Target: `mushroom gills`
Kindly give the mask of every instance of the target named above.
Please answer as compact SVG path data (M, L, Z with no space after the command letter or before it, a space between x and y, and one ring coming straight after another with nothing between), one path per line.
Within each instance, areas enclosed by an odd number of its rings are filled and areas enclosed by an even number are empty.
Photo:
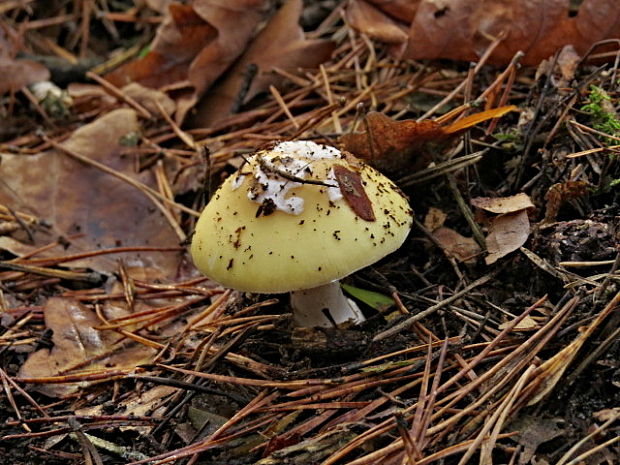
M345 323L354 324L358 324L365 321L365 317L356 303L346 297L343 293L338 281L334 281L327 284L313 288L291 292L291 303L293 310L293 320L296 325L306 327L332 327L341 325Z

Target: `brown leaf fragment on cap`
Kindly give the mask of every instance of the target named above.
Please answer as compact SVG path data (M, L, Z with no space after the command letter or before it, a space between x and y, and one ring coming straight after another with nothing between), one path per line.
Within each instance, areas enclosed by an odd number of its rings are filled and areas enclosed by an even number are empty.
M340 189L346 202L359 217L366 221L375 221L376 219L371 202L368 197L361 182L361 177L359 173L350 170L340 165L335 165L333 170Z

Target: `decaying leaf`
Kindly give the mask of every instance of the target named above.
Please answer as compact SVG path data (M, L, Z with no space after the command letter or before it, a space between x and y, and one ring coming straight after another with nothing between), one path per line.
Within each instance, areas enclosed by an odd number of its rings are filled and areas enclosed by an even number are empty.
M485 259L487 264L492 264L502 257L522 246L529 236L531 230L527 212L535 208L529 196L523 192L513 196L503 197L479 197L471 199L471 204L480 209L498 215L484 220L489 222L489 232L486 238L487 250L489 254Z
M160 106L166 114L171 115L175 112L176 108L175 102L165 93L161 91L143 86L135 82L124 86L122 90L125 95L131 98L155 115L159 115L161 112L159 108Z
M419 122L412 120L396 121L379 112L370 112L366 115L367 131L360 133L343 134L340 140L343 149L366 161L385 173L398 173L415 171L424 167L432 160L433 154L438 153L460 133L483 121L499 117L515 109L513 105L482 112L468 116L452 123L448 123L428 120Z
M472 237L466 237L451 229L443 226L433 231L432 236L439 243L446 254L461 262L470 263L475 262L477 257L481 252L481 248Z
M19 371L19 376L23 378L39 378L95 370L109 370L132 369L139 364L150 362L156 351L143 345L129 344L116 344L119 335L111 331L102 331L94 329L102 323L92 310L85 307L77 301L69 298L53 297L46 302L44 310L46 328L53 330L52 340L54 344L53 349L42 349L30 355ZM82 383L70 384L46 384L36 385L37 390L49 396L65 396L83 387Z
M413 19L420 0L369 0L369 2L379 8L389 16L404 22L411 22Z
M487 264L495 263L498 259L520 248L527 240L530 233L530 224L526 209L515 212L503 214L491 219L488 236L486 238L487 251L490 254L484 259Z
M169 4L169 16L159 30L148 54L119 68L105 77L114 84L122 86L130 82L137 82L148 87L156 88L187 80L193 89L178 102L179 113L176 118L179 122L197 100L239 56L245 48L261 18L261 11L264 5L264 0L231 0L227 2L220 2L213 0L196 0L190 5L175 3Z
M533 457L540 445L555 438L567 434L560 426L562 420L558 419L543 418L526 415L517 419L509 425L511 431L518 431L518 435L514 439L523 447L523 451L520 455L518 464L523 465L528 464Z
M577 198L586 195L590 186L586 181L569 181L561 183L557 183L551 186L545 195L546 207L545 217L542 223L547 223L555 221L561 206L566 202L571 199Z
M444 225L444 223L447 217L446 213L439 209L431 206L424 220L424 224L425 228L432 232Z
M513 331L533 330L538 328L539 324L530 315L526 315L520 322L513 326ZM511 325L511 321L507 321L498 325L498 329L503 330Z
M106 75L106 79L120 87L133 82L137 82L145 86L156 88L187 79L191 63L201 50L217 36L217 30L206 20L200 17L193 6L173 2L169 7L166 19L159 29L149 52L145 56L129 62Z
M0 76L3 76L0 80L0 96L8 92L16 92L21 88L36 82L48 80L50 76L49 70L44 66L31 60L23 59L15 59L4 56L0 56Z
M390 44L403 44L407 41L408 37L407 31L405 27L390 19L380 10L370 4L363 1L355 1L350 4L346 10L346 17L347 23L353 25L356 29L361 30L370 36L382 42Z
M51 229L33 228L36 245L41 246L54 241L59 237L81 236L70 239L66 253L75 253L108 247L129 246L145 246L174 247L178 245L178 238L162 214L145 194L127 183L56 150L52 150L32 156L4 155L0 169L0 202L16 210L27 212L51 225ZM62 146L152 186L156 184L152 172L134 173L134 157L121 155L123 148L123 138L140 130L134 110L118 109L78 129ZM176 273L179 254L167 252L142 252L122 255L127 263L148 265L161 270L170 277ZM116 257L99 256L88 259L88 265L98 271L114 272L117 268Z
M492 213L499 214L513 213L522 210L530 209L535 207L528 195L524 193L520 193L513 196L505 197L477 197L471 199L471 204L476 207Z
M128 416L134 416L138 417L148 415L154 418L159 418L163 417L165 413L165 409L161 408L162 404L173 394L174 394L180 389L168 386L155 386L154 388L144 391L133 391L130 396L119 402L116 406L118 414ZM91 407L82 408L75 411L75 415L94 416L103 415L106 409L106 404L102 403ZM122 431L133 430L145 434L153 427L149 426L128 426L120 428Z
M346 202L351 208L357 216L366 221L372 222L376 220L372 204L365 191L360 174L354 171L349 170L341 165L334 165L333 171L339 187Z
M415 10L414 14L390 15L391 2L373 1L374 5L386 13L381 19L381 26L374 23L373 27L362 21L350 23L373 38L381 39L381 34L377 34L388 27L403 26L409 29L408 39L395 47L393 52L411 59L434 59L441 58L471 61L477 61L495 38L502 39L490 58L489 63L507 64L518 50L526 52L521 62L532 66L552 55L566 45L571 44L581 56L595 43L602 40L620 37L620 10L613 0L591 0L580 2L577 9L570 0L509 0L500 2L491 0L476 2L465 0L419 0L410 4L410 8ZM356 4L365 0L355 0Z
M295 73L299 68L314 68L329 58L336 46L332 41L319 39L308 40L298 23L303 6L301 0L289 0L268 22L241 57L226 74L221 83L215 85L196 106L196 114L192 119L192 125L198 127L209 126L231 114L236 112L239 107L261 92L265 91L272 85L277 87L284 79L272 71L277 68Z

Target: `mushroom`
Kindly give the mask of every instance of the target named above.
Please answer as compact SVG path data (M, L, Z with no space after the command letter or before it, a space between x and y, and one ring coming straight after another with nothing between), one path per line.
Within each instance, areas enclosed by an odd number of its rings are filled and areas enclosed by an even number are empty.
M198 270L224 286L247 292L266 293L292 292L293 319L296 325L310 327L332 327L346 322L357 323L364 321L364 316L356 304L343 295L338 280L377 261L401 246L411 227L412 211L404 195L388 178L348 153L309 141L291 141L277 144L274 148L251 155L237 172L223 182L204 209L197 223L191 246L191 253Z

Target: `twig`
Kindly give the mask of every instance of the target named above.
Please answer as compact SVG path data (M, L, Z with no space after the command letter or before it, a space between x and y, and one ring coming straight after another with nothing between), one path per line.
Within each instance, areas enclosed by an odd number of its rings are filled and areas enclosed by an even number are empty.
M488 282L492 277L492 275L486 275L473 282L460 291L454 294L448 298L416 314L409 317L390 328L378 334L373 338L373 342L378 342L394 335L410 327L414 323L419 320L425 318L438 310L442 308L466 294L472 290Z

